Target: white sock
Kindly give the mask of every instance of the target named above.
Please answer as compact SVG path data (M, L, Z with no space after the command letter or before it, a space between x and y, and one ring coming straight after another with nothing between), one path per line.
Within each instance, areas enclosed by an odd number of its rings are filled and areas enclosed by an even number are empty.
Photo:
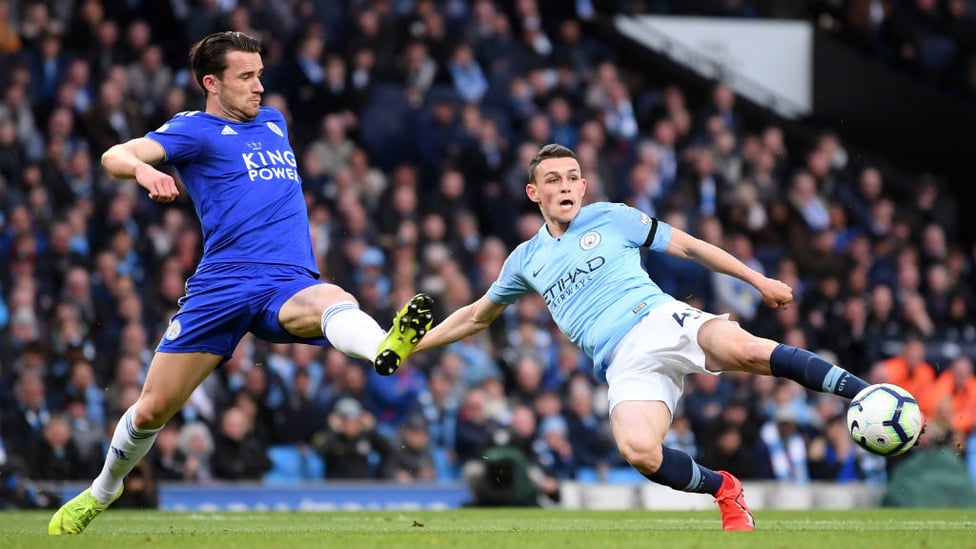
M160 429L140 429L135 426L133 420L135 405L133 405L121 417L116 426L102 471L94 481L91 490L92 495L102 504L112 501L121 489L124 478L146 454L152 446Z
M332 346L347 355L372 361L382 341L386 337L386 333L374 319L359 309L355 302L347 301L335 304L326 309L321 317L322 332Z

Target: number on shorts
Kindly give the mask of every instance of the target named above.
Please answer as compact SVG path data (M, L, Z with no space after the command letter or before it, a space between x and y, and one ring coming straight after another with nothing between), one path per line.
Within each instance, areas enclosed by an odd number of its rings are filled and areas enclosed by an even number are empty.
M695 308L691 307L687 307L685 310L679 313L673 313L672 318L683 328L685 319L689 317L693 319L696 319L700 317L702 313L701 311Z

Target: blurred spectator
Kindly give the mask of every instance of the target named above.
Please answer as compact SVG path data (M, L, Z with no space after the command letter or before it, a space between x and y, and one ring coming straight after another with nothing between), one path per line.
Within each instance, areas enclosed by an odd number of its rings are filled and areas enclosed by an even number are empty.
M11 16L10 0L0 0L0 57L4 57L8 55L13 54L20 50L21 46L21 42L14 20Z
M342 167L347 165L356 145L347 137L347 123L340 114L331 114L324 117L321 129L321 136L309 144L309 153L315 155L325 174L330 177L334 177Z
M125 49L119 39L119 23L115 20L108 17L96 23L94 40L88 44L86 53L92 69L93 80L99 82L105 79L109 71L110 67L120 65L125 62L126 56Z
M126 408L120 406L122 395L127 388L141 390L145 372L142 361L138 358L133 356L124 356L119 358L112 380L105 389L106 395L106 412L113 416L121 415Z
M476 103L480 102L488 88L488 83L481 66L475 57L471 45L461 41L455 46L450 58L447 63L446 68L458 96L463 102Z
M463 467L469 460L478 459L480 450L488 445L494 432L501 427L498 423L488 417L486 408L488 397L484 390L479 388L472 388L464 395L456 426L455 447L458 463Z
M327 429L316 434L312 442L325 461L325 474L327 479L382 479L391 478L393 450L389 441L377 432L375 418L365 410L360 402L350 397L344 397L338 401L329 416Z
M33 444L41 440L44 428L51 418L55 411L48 407L46 394L46 386L40 373L32 371L21 373L14 387L14 394L10 407L0 417L4 421L1 430L4 434L5 444L9 451L19 455L28 455ZM60 434L56 429L52 435Z
M859 294L847 296L843 304L842 318L831 327L823 341L823 347L837 355L838 362L849 371L859 376L865 376L873 363L867 333L867 310L864 298Z
M398 482L405 483L417 481L433 481L436 476L428 427L425 418L419 415L411 415L399 428L399 443L393 452L392 457L393 476Z
M801 306L803 316L809 324L810 331L817 336L817 340L827 342L831 336L835 336L842 322L843 310L842 289L841 280L837 274L829 273L817 279L815 287L810 289L814 292L811 299L805 300Z
M65 405L65 419L68 423L71 439L77 449L80 466L78 472L80 478L97 475L99 471L95 468L103 452L104 425L100 423L93 423L88 416L88 406L83 396L75 394L69 397Z
M97 100L84 115L84 121L91 150L99 155L113 145L120 143L142 134L144 129L139 111L126 101L122 84L114 80L106 80L100 83Z
M905 337L899 353L874 365L869 375L870 383L890 383L902 387L918 398L935 380L936 371L926 360L926 346L924 338L917 332L909 332Z
M416 415L422 415L426 421L432 447L445 450L453 454L455 447L455 438L458 418L460 394L452 390L450 379L440 367L434 367L428 375L428 388L417 396L411 416Z
M935 417L942 414L940 410L943 406L947 406L952 429L964 437L969 434L974 432L974 421L976 421L976 372L974 372L973 359L968 356L958 356L949 364L928 387L917 393L913 393L916 397L925 417Z
M608 135L614 139L624 142L629 143L636 139L638 132L638 126L630 93L625 84L619 80L611 80L606 85L607 96L603 114Z
M943 334L947 341L963 344L971 344L976 342L976 320L972 314L973 308L972 302L963 292L954 292L948 298L946 316L938 327L938 333Z
M254 434L245 411L238 407L232 407L224 411L220 419L220 431L215 443L213 457L214 474L217 478L229 480L257 480L271 468L271 462L267 455L265 449Z
M721 412L732 396L732 388L728 381L719 375L690 375L689 384L685 391L684 402L685 411L691 422L692 429L697 435L705 431L707 425L720 416Z
M714 290L714 301L712 307L719 313L731 313L731 317L742 322L748 322L754 319L758 309L762 303L762 296L755 288L731 276L714 272L711 277ZM741 261L762 274L765 270L754 254L752 244L745 234L731 234L726 239L727 244L723 247Z
M414 108L420 108L424 103L427 92L433 84L439 69L437 61L431 57L429 50L425 42L421 40L411 40L406 45L399 66L399 74L403 82L408 103Z
M256 365L247 370L243 386L234 397L234 402L241 405L242 401L247 401L245 405L251 412L251 423L248 430L257 440L260 444L265 446L277 441L278 434L274 427L276 413L286 406L284 394L284 388L278 380L280 378L263 365ZM194 400L191 395L191 399L187 402L188 406L194 406Z
M680 412L676 412L675 417L669 430L665 438L664 444L668 447L677 449L685 452L696 460L700 461L702 457L702 453L695 435L691 428L690 422L687 416Z
M160 481L184 481L189 480L186 465L187 457L180 447L180 428L174 424L168 424L159 433L149 459L147 462L151 463L154 477Z
M807 171L799 171L793 176L788 197L791 204L801 216L811 231L823 231L829 228L829 217L826 200L817 187L817 183L813 176Z
M566 420L560 414L547 418L538 425L538 442L532 445L538 447L536 451L540 465L545 468L546 472L553 477L563 480L573 479L576 475L577 465L573 446L570 441L569 430Z
M315 27L310 27L304 35L297 37L294 52L284 64L276 80L281 89L287 92L286 98L293 114L301 120L306 121L317 119L316 115L320 110L313 105L316 98L316 90L320 89L325 79L325 71L322 66L323 56L325 49L325 37L320 33L314 31Z
M35 97L42 108L49 108L55 99L58 81L62 75L66 73L70 58L69 54L64 50L61 37L48 29L44 29L38 39L39 43L36 49L32 50L30 55L31 83L31 95Z
M714 432L714 438L706 443L701 463L711 468L727 471L742 479L753 479L764 478L765 467L758 463L755 450L744 442L742 432L733 425L722 423Z
M806 443L799 431L798 419L795 410L789 406L782 406L777 408L771 420L765 423L760 430L760 438L767 462L758 461L762 465L767 466L773 478L780 481L804 484L808 483L810 479L808 468Z
M668 201L668 207L683 210L691 219L700 220L718 215L722 204L726 202L731 183L724 180L721 174L717 171L714 153L709 149L702 148L696 150L690 164L691 168L685 176L679 180L675 189Z
M275 422L278 441L294 443L304 443L310 441L313 435L324 427L327 410L326 406L316 397L314 385L307 369L302 368L296 371L292 381L293 387L288 395L289 400L286 411L277 415L282 419Z
M542 383L544 375L543 366L535 356L527 355L522 355L517 361L514 366L513 376L514 382L510 395L511 400L518 403L530 406L543 388Z
M210 430L205 423L197 421L184 424L179 432L179 450L186 456L183 471L183 479L190 482L194 482L203 484L211 482L216 478L215 467L215 444Z
M127 68L127 92L139 107L142 118L153 114L156 105L162 102L172 83L173 76L170 68L163 63L163 49L157 45L148 45L140 54L138 60L129 64Z
M767 468L760 461L762 454L759 450L759 433L765 419L758 411L759 407L758 402L749 402L737 396L722 408L721 414L714 422L710 423L699 439L704 462L719 470L727 470L735 474L738 470L746 478L760 478L768 474ZM754 378L753 383L757 382L760 378Z
M606 418L597 415L594 410L594 394L590 382L581 377L575 377L568 387L567 407L564 413L568 439L572 449L575 467L589 467L604 471L610 464L618 461L609 422Z
M68 395L73 395L85 403L87 419L100 428L106 423L106 403L103 389L97 386L94 371L91 364L84 360L78 360L72 366L69 380L65 389Z
M55 480L60 481L80 479L85 473L78 449L71 437L71 426L63 415L53 415L44 426L40 437L33 440L30 456L29 465L30 476L35 479Z

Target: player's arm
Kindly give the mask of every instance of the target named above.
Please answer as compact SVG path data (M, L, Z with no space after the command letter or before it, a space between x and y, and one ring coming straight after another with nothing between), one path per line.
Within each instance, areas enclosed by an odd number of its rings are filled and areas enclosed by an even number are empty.
M494 303L485 295L476 301L455 311L442 321L425 335L415 349L416 352L442 346L457 341L486 329L506 309L507 305Z
M669 255L694 261L713 271L736 277L756 287L762 295L764 302L771 307L787 307L792 301L793 297L791 288L786 284L778 280L770 278L753 269L726 251L676 228L672 228L672 234L671 239L665 251Z
M166 152L162 145L156 141L145 137L139 137L111 147L101 156L101 163L112 176L121 179L135 179L140 186L147 190L151 199L164 203L172 202L180 193L173 178L152 166L165 160Z

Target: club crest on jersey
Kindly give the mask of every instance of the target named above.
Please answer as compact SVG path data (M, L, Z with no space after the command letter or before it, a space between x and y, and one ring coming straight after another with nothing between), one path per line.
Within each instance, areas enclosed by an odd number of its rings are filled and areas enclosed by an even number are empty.
M182 329L180 321L175 318L169 325L164 335L165 338L170 341L175 340L181 333Z
M597 231L590 231L581 236L579 243L582 250L587 251L594 249L598 245L600 244L602 237Z
M266 122L266 126L273 132L280 137L284 137L284 134L280 127L273 122L269 121L270 122Z

